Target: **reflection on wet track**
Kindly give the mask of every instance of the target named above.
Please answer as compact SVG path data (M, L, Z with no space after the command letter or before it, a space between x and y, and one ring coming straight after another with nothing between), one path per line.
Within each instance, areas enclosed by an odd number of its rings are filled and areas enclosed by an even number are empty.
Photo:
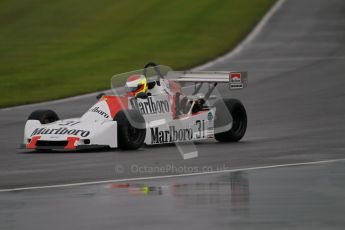
M157 229L257 229L342 229L345 224L343 216L345 209L345 163L338 162L319 165L267 169L198 176L138 181L129 183L121 183L48 189L42 189L12 192L2 192L0 198L0 229L67 229Z
M246 172L238 171L240 172L233 172L228 175L221 177L221 181L204 183L200 182L194 183L179 183L173 182L166 185L157 185L145 183L114 183L107 186L110 188L125 191L132 195L155 196L160 196L164 195L174 197L182 197L187 200L183 201L201 204L206 204L218 202L227 203L234 210L248 206L249 200L249 181Z

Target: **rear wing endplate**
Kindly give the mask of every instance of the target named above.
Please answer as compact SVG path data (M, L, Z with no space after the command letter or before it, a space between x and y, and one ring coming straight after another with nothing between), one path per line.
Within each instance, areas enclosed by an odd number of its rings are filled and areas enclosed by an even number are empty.
M191 71L172 71L168 73L169 79L175 81L179 82L194 83L229 83L230 89L241 89L246 87L248 83L247 76L247 72L233 71L228 72L218 71L195 71L197 72Z

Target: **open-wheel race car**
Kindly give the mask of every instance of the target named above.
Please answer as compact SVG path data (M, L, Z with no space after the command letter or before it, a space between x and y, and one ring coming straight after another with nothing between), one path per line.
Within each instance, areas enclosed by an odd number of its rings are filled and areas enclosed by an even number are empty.
M148 63L144 69L120 74L113 76L111 80L113 95L99 95L97 103L95 104L79 118L64 119L60 120L57 114L51 110L39 110L32 112L29 116L25 126L23 147L27 149L40 150L71 150L107 147L125 149L136 149L145 144L152 145L168 143L189 142L210 139L215 139L221 142L237 142L244 136L247 126L247 118L246 111L242 103L236 99L223 99L216 89L218 84L228 84L229 90L241 89L247 86L247 73L238 71L220 72L210 72L172 71L168 66L159 66L153 63Z

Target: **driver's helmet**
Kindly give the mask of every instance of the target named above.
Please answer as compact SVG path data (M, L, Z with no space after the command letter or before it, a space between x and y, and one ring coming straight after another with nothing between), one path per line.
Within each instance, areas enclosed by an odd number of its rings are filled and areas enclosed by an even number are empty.
M137 75L133 75L128 78L126 84L126 90L129 95L134 96L142 92L142 93L146 93L148 88L147 81L146 77L144 75L136 74Z

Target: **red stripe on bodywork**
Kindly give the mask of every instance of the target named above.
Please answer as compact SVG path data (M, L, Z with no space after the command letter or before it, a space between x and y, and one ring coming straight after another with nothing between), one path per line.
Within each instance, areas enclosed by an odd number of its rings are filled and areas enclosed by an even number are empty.
M67 137L68 144L67 142L67 145L63 148L68 149L75 149L76 147L75 143L81 139L77 137Z
M105 100L107 104L110 111L111 117L114 118L118 111L120 111L124 109L128 109L128 97L124 96L104 96L104 99L102 100Z
M42 137L40 136L34 136L30 139L32 140L27 144L26 143L26 148L31 149L35 149L36 147L36 145L37 141Z

